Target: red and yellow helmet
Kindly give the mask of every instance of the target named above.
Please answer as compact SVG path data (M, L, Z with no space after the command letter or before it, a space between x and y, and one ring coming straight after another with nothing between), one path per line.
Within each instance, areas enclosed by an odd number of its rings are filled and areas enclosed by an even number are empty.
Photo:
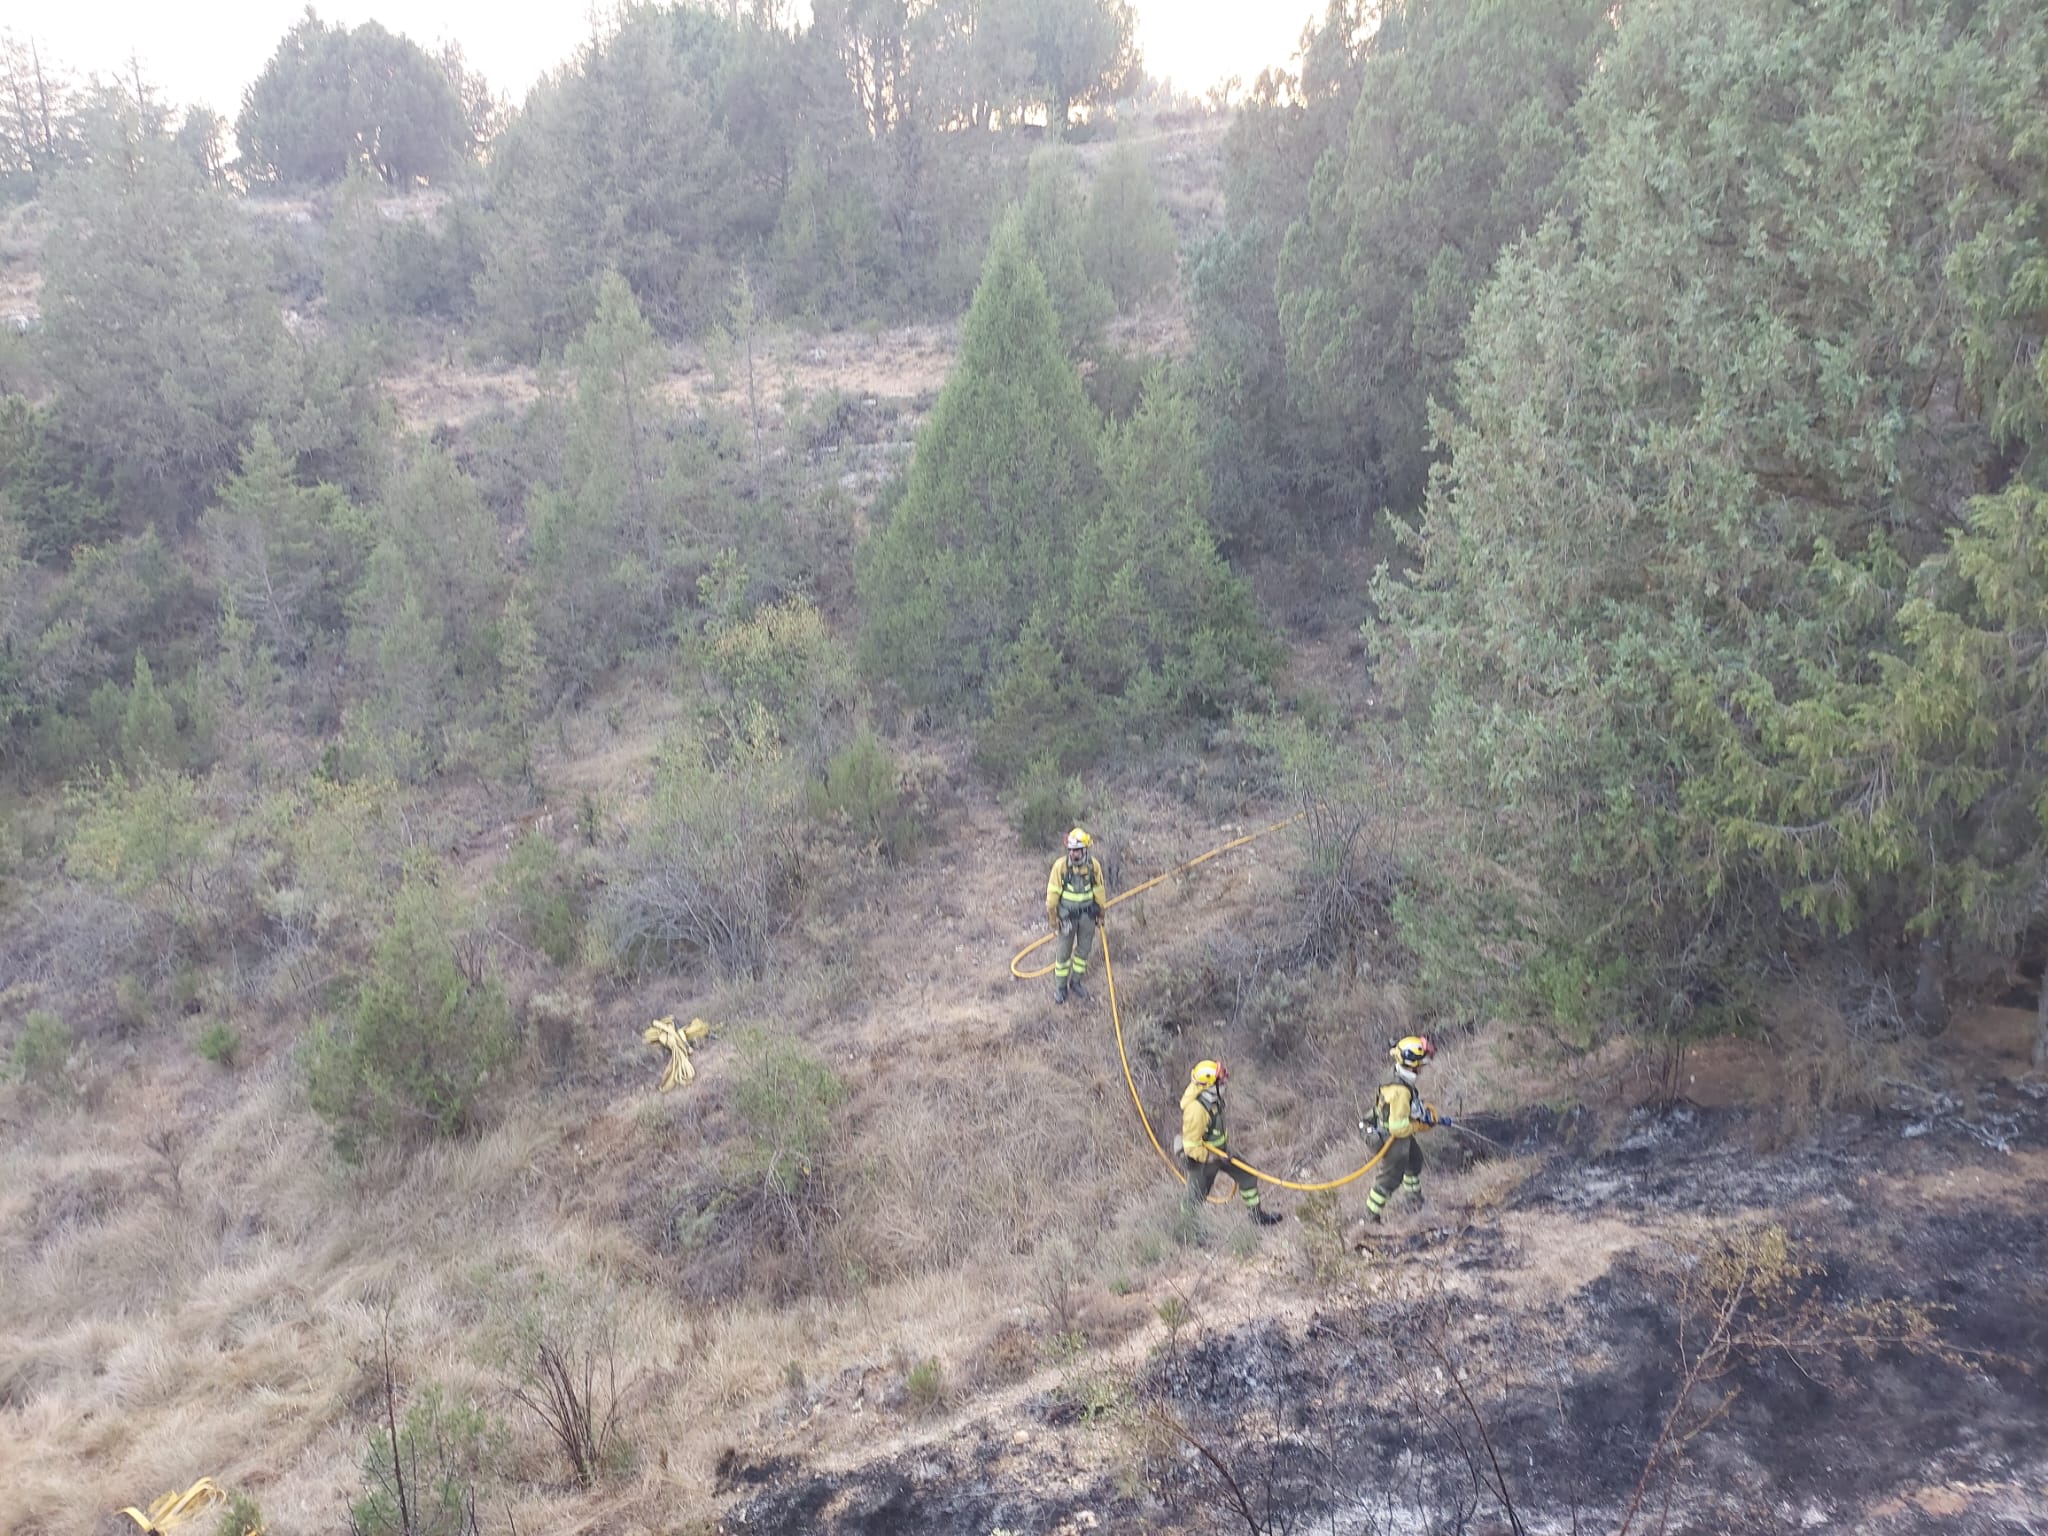
M1220 1062L1212 1060L1204 1060L1196 1064L1190 1075L1190 1082L1194 1085L1202 1087L1214 1086L1227 1080L1227 1071Z

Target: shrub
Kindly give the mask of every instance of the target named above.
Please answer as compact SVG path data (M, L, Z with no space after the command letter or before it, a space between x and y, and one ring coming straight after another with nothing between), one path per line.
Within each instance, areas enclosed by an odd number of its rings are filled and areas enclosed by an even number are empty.
M799 596L758 608L744 620L719 626L706 646L705 666L718 687L720 715L729 740L811 751L822 738L826 718L852 691L852 672L843 647L827 629L821 614L809 599Z
M899 859L921 839L922 830L902 791L899 769L893 752L870 728L863 726L851 742L829 758L820 777L813 780L806 792L806 808L814 820L845 827L892 861Z
M546 1279L524 1288L505 1343L513 1375L512 1398L545 1426L578 1486L591 1489L604 1476L629 1469L634 1458L621 1423L622 1388L619 1379L618 1303L616 1295L602 1284L558 1285Z
M912 1409L920 1413L933 1413L945 1407L947 1388L942 1363L935 1357L928 1357L913 1364L905 1375L905 1392Z
M66 857L71 869L129 896L161 898L185 908L194 899L210 837L193 781L182 774L151 768L130 781L110 778L74 791L70 800L79 817Z
M225 1021L215 1021L200 1032L194 1043L197 1054L207 1061L226 1070L232 1070L236 1065L242 1042L239 1032Z
M514 1045L509 1009L501 990L474 965L463 965L447 935L449 916L440 892L427 880L414 874L400 892L390 924L377 941L352 1014L346 1021L330 1021L314 1033L309 1063L309 1090L313 1106L331 1125L338 1152L357 1160L369 1140L395 1137L403 1141L458 1134L469 1127L485 1078L508 1061Z
M557 967L573 965L580 950L585 919L585 903L573 864L550 839L530 831L516 843L493 884L496 902L504 908L517 937L545 955Z
M236 1492L231 1494L214 1528L214 1536L260 1536L264 1529L264 1520L259 1503L246 1493Z
M153 1008L148 989L140 978L131 973L117 977L114 986L114 1010L119 1032L124 1038L140 1031L148 1024Z
M1077 778L1060 774L1052 760L1040 759L1025 776L1023 789L1010 814L1011 825L1025 846L1040 849L1058 846L1068 829L1079 819L1085 791Z
M363 1461L364 1495L349 1507L351 1536L473 1536L478 1530L476 1486L492 1473L503 1454L504 1427L473 1403L451 1400L438 1386L427 1386L396 1427L373 1430ZM386 1408L394 1390L386 1363Z
M66 1086L68 1065L75 1043L72 1031L58 1016L45 1010L32 1010L26 1018L23 1029L9 1052L8 1075L44 1092L55 1093Z
M738 1036L734 1074L734 1104L746 1131L731 1167L737 1182L756 1184L785 1198L795 1196L814 1172L833 1136L832 1117L847 1098L846 1086L833 1069L798 1040L752 1028Z
M711 766L700 742L685 737L669 744L659 766L651 815L620 856L598 906L607 942L621 964L635 972L676 968L700 959L732 973L750 974L759 969L782 920L781 906L794 869L795 849L790 823L795 800L790 766L773 753L748 752L723 768Z

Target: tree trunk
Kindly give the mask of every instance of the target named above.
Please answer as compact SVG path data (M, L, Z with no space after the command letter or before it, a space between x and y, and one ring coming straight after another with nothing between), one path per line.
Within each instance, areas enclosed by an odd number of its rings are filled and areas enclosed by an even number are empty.
M1939 1034L1947 1027L1949 1015L1944 986L1942 945L1940 940L1932 937L1922 940L1919 948L1918 969L1910 1007L1913 1022L1920 1033L1930 1038Z

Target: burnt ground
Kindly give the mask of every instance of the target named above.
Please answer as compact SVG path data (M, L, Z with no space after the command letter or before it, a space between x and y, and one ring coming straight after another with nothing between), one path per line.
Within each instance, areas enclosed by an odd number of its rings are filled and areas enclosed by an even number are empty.
M1746 1112L1681 1107L1635 1113L1607 1151L1585 1150L1586 1125L1542 1115L1483 1124L1532 1160L1533 1174L1490 1209L1430 1213L1450 1225L1400 1229L1301 1305L1153 1353L1099 1416L1059 1389L1021 1401L1016 1412L843 1473L736 1455L720 1474L727 1532L961 1536L1088 1531L1398 1533L1616 1531L1669 1420L1679 1443L1660 1454L1632 1530L1683 1533L1845 1532L2025 1536L2048 1533L2048 1094L2038 1082L1998 1082L1968 1104L1813 1121L1791 1146L1760 1151L1761 1124ZM1701 1292L1716 1237L1778 1224L1802 1268L1727 1311L1739 1341L1678 1402L1682 1363L1708 1353L1714 1295ZM1601 1246L1583 1284L1551 1283L1575 1243ZM1936 1331L1902 1344L1917 1315Z

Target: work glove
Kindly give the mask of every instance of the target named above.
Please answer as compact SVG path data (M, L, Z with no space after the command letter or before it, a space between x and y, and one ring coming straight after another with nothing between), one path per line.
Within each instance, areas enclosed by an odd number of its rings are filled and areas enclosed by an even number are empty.
M1422 1106L1416 1111L1413 1118L1424 1126L1434 1126L1437 1122L1434 1112L1426 1106Z
M1093 921L1099 925L1104 920L1104 908L1099 904L1094 904L1090 910L1090 914Z

